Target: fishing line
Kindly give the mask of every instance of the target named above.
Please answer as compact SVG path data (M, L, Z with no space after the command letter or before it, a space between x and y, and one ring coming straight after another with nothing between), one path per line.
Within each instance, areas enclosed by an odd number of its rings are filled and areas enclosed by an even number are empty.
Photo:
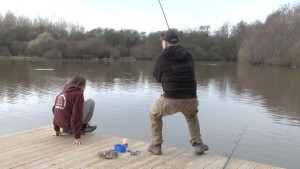
M232 151L227 160L222 169L225 169L234 152L236 148L243 136L246 130L248 125L247 124L243 130L244 131L240 134L240 138L238 140L234 142L235 144L235 146Z
M169 26L168 21L167 23L167 18L166 17L162 6L160 0L158 0L159 3L164 16L168 29L170 29Z

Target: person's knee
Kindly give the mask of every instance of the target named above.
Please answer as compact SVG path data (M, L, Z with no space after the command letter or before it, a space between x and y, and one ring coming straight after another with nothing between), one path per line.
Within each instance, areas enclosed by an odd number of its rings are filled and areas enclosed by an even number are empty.
M154 119L155 117L154 118L154 113L150 111L149 114L150 119Z
M95 101L93 99L89 99L85 101L90 105L94 106L95 105Z
M150 112L149 115L150 119L154 120L158 120L162 119L162 117L160 113L158 112Z
M192 119L197 117L197 112L192 112L194 113L184 113L185 117L188 119Z

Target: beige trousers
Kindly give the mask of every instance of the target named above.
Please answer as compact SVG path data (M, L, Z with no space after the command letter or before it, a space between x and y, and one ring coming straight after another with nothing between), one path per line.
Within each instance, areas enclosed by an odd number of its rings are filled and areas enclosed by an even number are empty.
M202 141L200 133L200 127L197 114L198 110L198 102L197 98L189 99L170 99L162 96L159 98L152 104L150 112L150 117L151 139L151 145L155 145L163 143L162 130L163 124L162 117L174 114L178 112L182 112L185 117L186 120L189 128L190 138L190 142L192 146L195 143L202 143Z

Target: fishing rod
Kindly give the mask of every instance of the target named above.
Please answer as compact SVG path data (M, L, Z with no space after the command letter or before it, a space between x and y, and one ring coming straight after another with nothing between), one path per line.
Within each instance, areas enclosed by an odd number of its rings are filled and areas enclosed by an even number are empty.
M236 143L235 141L235 146L232 151L227 160L222 169L225 169L234 152L239 143L243 136L246 130L248 125L246 125L244 129L243 130L243 131L240 135L240 137Z
M167 25L168 29L170 29L169 26L168 21L167 23L167 18L166 17L162 6L160 0L158 0L159 3L163 14Z

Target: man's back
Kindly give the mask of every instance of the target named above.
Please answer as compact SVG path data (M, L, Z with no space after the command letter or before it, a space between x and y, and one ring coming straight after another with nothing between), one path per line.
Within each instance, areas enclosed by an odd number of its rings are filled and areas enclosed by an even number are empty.
M196 84L193 59L190 53L185 50L181 45L177 45L175 46L171 46L166 48L156 57L154 70L153 74L157 81L161 83L164 93L165 98L196 98Z

